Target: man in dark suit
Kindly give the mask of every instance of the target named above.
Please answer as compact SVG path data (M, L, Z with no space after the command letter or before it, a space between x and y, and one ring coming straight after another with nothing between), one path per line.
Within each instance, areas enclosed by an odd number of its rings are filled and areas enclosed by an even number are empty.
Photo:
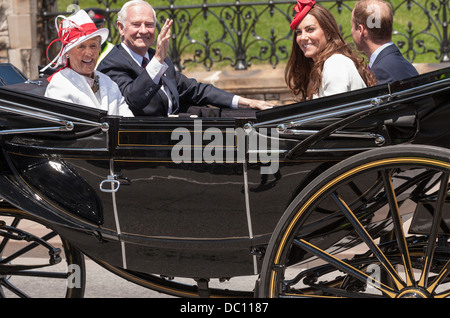
M210 84L201 83L176 71L172 62L167 56L170 38L170 27L174 21L168 19L162 27L157 39L155 49L150 48L155 39L156 21L156 14L153 8L146 1L138 0L133 0L124 4L119 13L117 24L121 37L122 43L118 45L102 60L97 69L106 74L117 83L130 108L135 116L143 115L156 116L166 116L186 111L186 106L199 105L212 105L220 107L236 108L242 106L258 109L265 109L274 106L266 102L241 97L222 90Z
M369 59L369 66L376 78L379 84L393 82L418 75L418 73L414 66L405 59L397 47L392 41L393 21L393 14L391 6L386 2L382 0L360 0L356 4L353 10L351 20L352 32L352 36L357 49L365 53Z

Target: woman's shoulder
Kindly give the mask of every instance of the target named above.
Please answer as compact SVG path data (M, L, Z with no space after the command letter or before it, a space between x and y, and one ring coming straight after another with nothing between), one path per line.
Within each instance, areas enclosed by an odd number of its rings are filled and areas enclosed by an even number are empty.
M329 64L334 63L338 64L338 65L342 63L347 64L352 63L350 64L354 64L352 60L348 57L343 54L337 53L332 55L325 61L325 64Z
M49 81L49 86L54 86L63 85L63 86L67 84L66 82L70 82L72 81L71 74L72 76L71 72L76 73L73 71L68 67L65 67L58 70L50 76L49 76L47 80Z
M344 75L344 74L355 73L355 74L358 72L356 67L353 61L348 57L342 54L337 54L330 56L325 62L323 68L323 72L326 73L332 72L332 73Z

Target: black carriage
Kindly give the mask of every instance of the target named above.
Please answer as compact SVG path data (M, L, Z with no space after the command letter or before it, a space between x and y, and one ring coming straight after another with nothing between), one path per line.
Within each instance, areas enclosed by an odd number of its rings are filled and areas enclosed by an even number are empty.
M20 277L34 277L42 284L55 278L62 282L61 296L82 296L84 291L84 254L121 277L154 290L181 297L324 297L446 297L450 290L448 286L450 217L448 195L448 176L450 169L449 131L450 69L444 69L407 80L258 112L192 107L188 113L166 118L107 116L105 112L41 97L46 85L29 81L0 87L0 142L2 153L0 164L0 295L27 296L30 291L20 285ZM208 286L209 279L217 278L221 280L255 274L255 283L243 292ZM27 254L37 250L43 251L47 258L34 264L23 261ZM178 278L192 278L192 284L180 283Z

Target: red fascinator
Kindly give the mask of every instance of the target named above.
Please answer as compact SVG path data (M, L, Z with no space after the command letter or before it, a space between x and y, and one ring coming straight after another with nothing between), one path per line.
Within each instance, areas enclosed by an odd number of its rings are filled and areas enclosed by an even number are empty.
M316 2L315 0L297 0L297 5L293 9L297 12L293 20L290 25L290 27L293 31L299 23L300 23Z

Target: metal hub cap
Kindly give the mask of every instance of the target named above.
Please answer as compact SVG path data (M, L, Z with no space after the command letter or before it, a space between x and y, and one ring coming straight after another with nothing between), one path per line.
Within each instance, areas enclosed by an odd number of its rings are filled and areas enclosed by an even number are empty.
M401 291L397 297L398 298L431 298L431 296L427 291L417 288L407 288L402 291Z

